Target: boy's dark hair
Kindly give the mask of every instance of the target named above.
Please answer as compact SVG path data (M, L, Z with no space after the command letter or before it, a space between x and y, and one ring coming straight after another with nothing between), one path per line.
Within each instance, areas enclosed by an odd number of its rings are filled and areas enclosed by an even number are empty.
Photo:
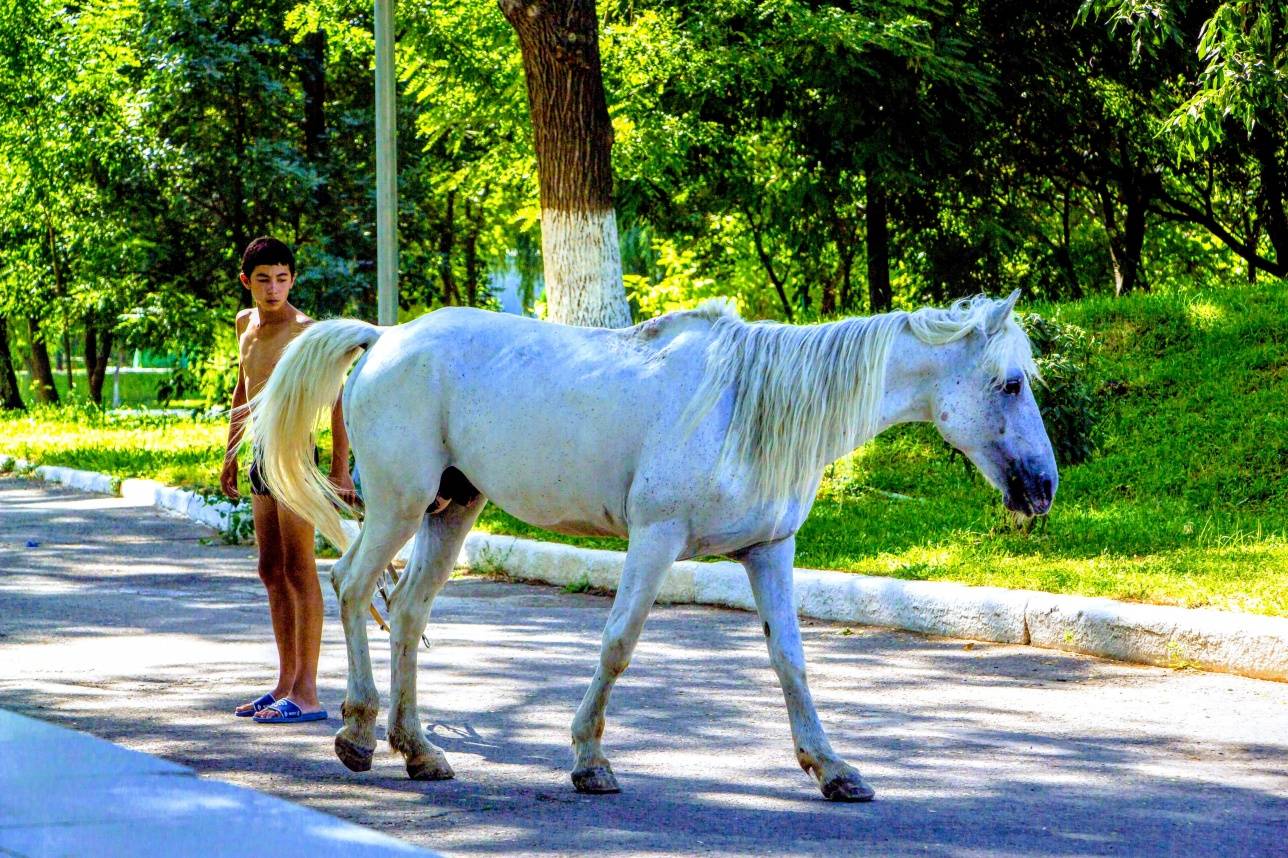
M261 236L251 241L247 246L242 257L241 266L241 272L248 277L253 272L254 268L260 265L274 265L285 264L293 276L295 272L295 258L293 252L286 244L275 238L267 236Z

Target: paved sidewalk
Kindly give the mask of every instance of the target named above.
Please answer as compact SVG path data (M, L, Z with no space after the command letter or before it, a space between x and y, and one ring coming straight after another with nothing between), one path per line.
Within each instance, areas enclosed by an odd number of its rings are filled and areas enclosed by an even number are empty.
M1184 666L1288 682L1288 619L1206 609L1194 609L937 581L912 581L823 570L794 569L796 610L803 617L981 641L1023 644L1137 663L1171 667ZM627 554L477 532L468 533L460 559L463 566L496 569L512 579L565 586L575 584L616 590ZM126 501L172 511L199 523L226 531L234 505L150 480L116 480L105 474L56 466L40 466L34 470L39 477L86 491L120 495ZM699 562L690 560L673 563L658 595L659 603L698 604L756 610L744 569L735 561ZM344 526L356 539L359 523L346 519ZM397 555L406 562L413 544L410 540Z
M433 854L374 831L244 788L196 776L192 769L120 747L94 737L0 710L0 854L33 858L48 856L79 856L106 858L143 855L242 856L302 855L317 858L397 856L432 858Z
M568 783L568 723L592 672L608 601L602 597L476 579L453 580L437 602L419 672L421 717L457 770L454 782L407 781L399 759L381 748L371 772L355 776L335 761L330 744L339 719L288 729L243 723L228 711L272 682L273 651L252 549L200 544L210 531L119 498L88 495L32 481L0 478L0 707L99 736L224 781L280 797L451 856L920 855L1142 855L1281 856L1288 823L1288 685L1227 675L1133 666L1018 646L979 644L821 622L803 628L811 685L834 746L860 768L879 793L871 805L827 804L794 763L781 693L770 671L759 624L745 612L686 606L659 606L611 703L605 743L624 790L619 796L579 797ZM323 701L337 716L344 683L344 651L329 586L320 680ZM388 640L374 629L371 636L377 683L387 696Z

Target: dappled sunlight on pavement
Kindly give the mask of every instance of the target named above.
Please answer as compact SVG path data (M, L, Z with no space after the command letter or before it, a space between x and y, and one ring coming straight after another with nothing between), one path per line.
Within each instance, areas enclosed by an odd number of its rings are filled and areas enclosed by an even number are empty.
M624 793L596 798L575 794L568 780L570 719L595 667L607 598L471 578L453 580L436 603L418 673L422 722L457 771L453 782L412 782L384 743L384 710L373 770L362 775L347 772L331 753L346 674L343 641L329 584L319 686L331 720L285 729L233 718L230 709L272 687L275 660L252 548L201 544L202 528L149 511L107 507L82 517L57 558L19 548L19 538L84 495L41 486L45 506L4 507L8 492L31 483L0 481L0 706L78 729L190 766L203 774L286 798L447 854L758 855L910 854L995 855L1273 855L1288 824L1288 686L1224 675L1138 667L1022 647L976 644L814 621L802 625L811 683L831 743L878 789L877 801L863 806L830 805L795 762L782 696L768 662L759 621L745 612L659 605L609 706L604 743ZM388 639L372 627L371 648L377 683L388 706Z

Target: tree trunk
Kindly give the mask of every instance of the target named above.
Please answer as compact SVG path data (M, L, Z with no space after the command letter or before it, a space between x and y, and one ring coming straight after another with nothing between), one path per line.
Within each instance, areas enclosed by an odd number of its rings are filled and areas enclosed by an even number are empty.
M853 263L858 244L855 225L840 216L833 218L832 225L833 242L837 251L838 263L834 281L839 284L839 303L836 308L843 314L852 311L852 277Z
M108 362L113 342L113 336L110 329L104 328L100 339L98 327L92 319L85 319L85 359L89 397L92 402L101 406L103 387L105 381Z
M21 397L15 370L13 366L7 327L7 319L0 315L0 409L9 410L25 410L25 405Z
M71 346L70 325L64 327L63 336L63 346L62 350L66 357L65 369L66 383L66 396L69 401L75 398L75 392L73 368L73 359Z
M328 182L324 171L328 147L325 107L326 91L326 33L319 30L305 35L301 38L298 75L303 95L303 130L305 157L318 173L319 181L313 192L313 201L319 214L329 209L331 202Z
M1064 273L1070 292L1070 297L1074 300L1080 300L1083 296L1081 285L1073 262L1071 248L1071 228L1072 188L1067 186L1064 191L1061 218L1061 241L1057 254L1057 261Z
M518 35L524 66L540 184L543 259L548 319L567 324L620 327L632 324L624 289L612 192L611 151L613 136L602 80L594 0L498 0L501 10Z
M234 74L232 106L233 116L233 131L232 150L230 162L234 167L229 178L229 203L232 208L229 228L233 245L234 258L239 261L251 238L247 207L250 202L246 197L246 187L245 178L239 166L247 162L246 155L248 138L246 112L241 93L240 78ZM246 307L250 305L250 290L240 289L240 296Z
M892 293L889 269L889 237L886 193L869 171L867 175L866 188L867 263L870 311L875 314L892 310Z
M1263 122L1258 122L1251 135L1252 146L1260 167L1260 207L1267 236L1275 252L1276 262L1281 266L1288 265L1288 216L1285 212L1285 183L1279 158L1280 142Z
M59 400L46 342L38 320L34 317L29 317L28 321L30 346L31 382L32 390L38 401L49 404L57 404Z
M831 278L825 277L822 281L821 287L820 308L820 314L826 316L834 314L837 306L836 299L836 282Z
M786 293L785 282L778 274L774 266L772 257L764 246L761 231L751 213L750 208L744 208L743 212L748 224L758 257L767 276L776 291L787 322L794 322L794 316L791 303Z
M452 265L452 255L454 244L454 203L456 190L447 192L445 219L439 234L438 258L439 272L442 283L442 301L445 306L460 305L459 291L454 276Z
M466 220L468 224L464 250L466 301L467 306L477 306L479 298L480 270L478 251L478 239L482 229L483 217L482 213L483 207L481 202L473 212L467 200L466 207Z
M1111 261L1114 273L1116 296L1122 296L1135 290L1140 284L1141 253L1146 232L1146 216L1149 200L1148 195L1133 182L1128 182L1123 189L1126 206L1126 219L1120 231L1117 226L1114 196L1106 190L1101 193L1109 242Z

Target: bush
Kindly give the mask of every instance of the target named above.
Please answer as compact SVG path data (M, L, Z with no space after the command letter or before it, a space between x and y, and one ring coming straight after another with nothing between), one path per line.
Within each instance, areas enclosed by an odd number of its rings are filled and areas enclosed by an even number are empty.
M1084 330L1074 325L1062 323L1031 313L1018 316L1020 323L1030 337L1041 377L1034 390L1059 466L1076 465L1089 459L1096 450L1095 429L1103 413L1092 378L1091 367L1098 345Z

